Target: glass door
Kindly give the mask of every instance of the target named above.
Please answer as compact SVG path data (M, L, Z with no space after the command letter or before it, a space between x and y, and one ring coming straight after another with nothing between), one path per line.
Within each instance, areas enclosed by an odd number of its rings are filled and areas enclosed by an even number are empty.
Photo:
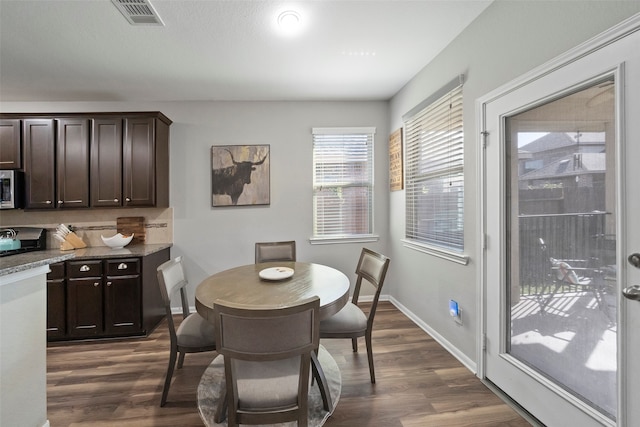
M640 25L637 21L626 29L618 28L550 63L536 72L479 100L486 146L482 160L482 221L486 239L482 265L484 327L485 341L480 373L546 425L613 426L640 425L640 407L632 400L640 394L640 371L634 366L640 351L640 336L635 328L640 322L640 285L640 268L632 267L633 254L640 253L640 223L636 220L640 207L640 193L636 185L640 180L640 81L632 76L640 75Z
M616 205L615 192L615 79L609 77L574 89L569 93L505 118L505 164L507 168L505 217L507 221L506 261L507 333L506 351L518 361L612 420L616 419L617 393Z

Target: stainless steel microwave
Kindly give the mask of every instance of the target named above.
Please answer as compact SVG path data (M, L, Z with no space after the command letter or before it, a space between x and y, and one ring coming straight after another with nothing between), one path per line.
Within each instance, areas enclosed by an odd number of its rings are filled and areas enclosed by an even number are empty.
M0 209L8 209L23 208L24 183L24 176L22 171L12 170L0 170Z

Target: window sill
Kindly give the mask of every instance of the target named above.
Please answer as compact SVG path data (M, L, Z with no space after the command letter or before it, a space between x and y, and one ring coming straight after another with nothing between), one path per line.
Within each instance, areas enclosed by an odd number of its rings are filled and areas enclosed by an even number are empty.
M414 241L403 239L402 241L404 246L411 249L454 262L463 265L467 265L469 262L469 256L459 253L449 251L420 243Z
M378 235L363 235L359 236L333 237L310 237L309 240L312 245L331 244L354 243L376 242L380 239Z

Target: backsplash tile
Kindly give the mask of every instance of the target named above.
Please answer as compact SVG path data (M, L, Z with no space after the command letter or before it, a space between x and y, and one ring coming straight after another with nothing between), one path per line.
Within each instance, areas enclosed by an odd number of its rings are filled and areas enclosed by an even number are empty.
M47 229L47 245L51 248L59 248L59 243L52 235L59 224L63 223L74 230L79 237L90 247L105 246L100 235L107 237L116 234L116 222L118 217L140 216L145 218L145 228L146 236L145 243L152 244L158 244L173 243L173 208L128 208L126 209L105 209L40 211L6 210L0 211L0 227L5 228L15 226L42 227Z

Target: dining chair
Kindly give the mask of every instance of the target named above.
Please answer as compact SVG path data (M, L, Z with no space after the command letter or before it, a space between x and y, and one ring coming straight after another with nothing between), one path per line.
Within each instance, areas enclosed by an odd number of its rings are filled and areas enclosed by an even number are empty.
M165 262L157 268L157 275L161 294L165 308L170 337L170 356L160 406L165 406L176 361L177 354L179 353L178 362L178 369L182 368L186 353L206 352L216 350L214 325L205 319L197 313L190 313L186 289L188 283L181 256ZM183 319L176 330L171 309L171 298L180 291Z
M294 306L267 308L234 304L220 300L214 301L215 334L219 352L224 359L226 396L220 400L226 403L228 427L244 424L269 424L297 421L298 426L308 426L308 397L310 376L311 354L319 345L319 297L313 296Z
M295 241L284 241L280 242L259 242L255 244L255 263L278 261L296 261L296 245Z
M351 339L353 351L357 353L357 339L364 336L366 343L371 383L375 383L375 377L372 348L372 333L373 323L381 290L383 285L390 261L388 257L363 247L356 270L357 278L352 299L344 308L331 317L320 322L320 338L342 338ZM368 315L357 305L363 279L375 287L376 291Z

